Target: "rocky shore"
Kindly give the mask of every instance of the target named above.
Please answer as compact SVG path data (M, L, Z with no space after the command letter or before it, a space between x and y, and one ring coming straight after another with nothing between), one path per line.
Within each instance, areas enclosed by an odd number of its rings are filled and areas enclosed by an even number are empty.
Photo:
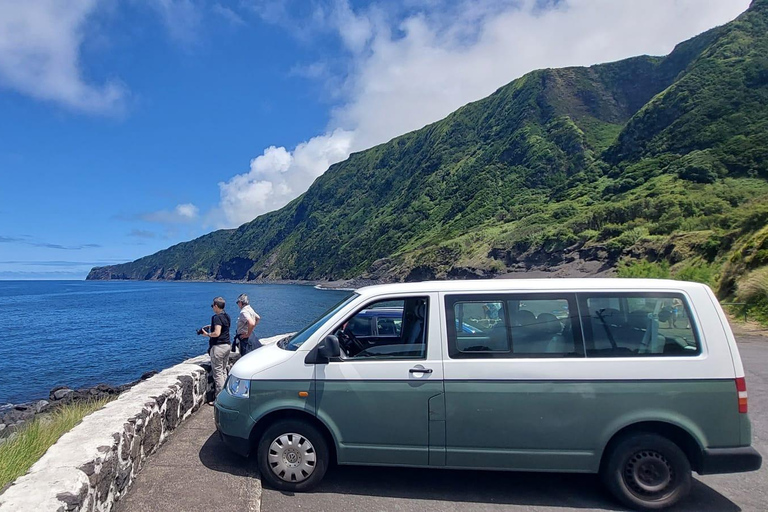
M14 433L38 415L51 413L61 406L73 403L97 400L110 397L114 397L158 373L153 370L145 373L137 380L123 385L115 386L104 384L99 384L93 387L73 389L63 386L54 387L49 393L48 399L41 399L20 404L7 404L0 406L0 444L12 437Z

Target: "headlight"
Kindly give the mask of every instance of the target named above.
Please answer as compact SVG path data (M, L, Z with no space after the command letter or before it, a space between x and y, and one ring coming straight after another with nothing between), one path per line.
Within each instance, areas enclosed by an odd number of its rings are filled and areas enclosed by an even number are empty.
M242 398L249 398L250 380L240 379L231 375L230 375L226 386L227 392L231 395L235 397Z

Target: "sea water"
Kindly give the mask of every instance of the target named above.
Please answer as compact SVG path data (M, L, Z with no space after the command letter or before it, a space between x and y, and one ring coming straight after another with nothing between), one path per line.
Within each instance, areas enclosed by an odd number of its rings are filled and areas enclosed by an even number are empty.
M0 281L0 387L0 404L25 402L40 398L47 399L50 389L58 385L78 388L103 383L118 385L135 380L149 370L161 370L207 351L209 338L196 335L197 329L211 322L213 297L222 296L226 301L226 310L232 318L232 336L239 310L235 302L239 293L248 293L253 308L262 318L255 331L261 338L299 330L348 295L349 291L323 290L301 285L252 284L200 282L112 281Z

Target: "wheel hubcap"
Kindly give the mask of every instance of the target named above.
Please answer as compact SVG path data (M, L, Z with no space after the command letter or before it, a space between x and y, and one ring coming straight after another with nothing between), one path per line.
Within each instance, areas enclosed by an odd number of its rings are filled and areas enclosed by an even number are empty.
M287 433L276 437L270 445L268 456L268 462L271 469L276 476L285 481L295 483L301 482L309 478L314 471L316 464L316 452L311 442L304 436L294 433Z
M658 497L669 488L674 478L674 474L672 466L662 454L649 450L644 450L636 453L628 460L624 470L624 479L629 488L634 492L644 497Z

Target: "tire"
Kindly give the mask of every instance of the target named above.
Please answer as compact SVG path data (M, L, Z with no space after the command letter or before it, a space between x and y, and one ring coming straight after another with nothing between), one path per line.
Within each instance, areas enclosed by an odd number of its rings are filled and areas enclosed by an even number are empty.
M329 460L329 450L324 436L311 424L298 420L283 420L275 423L266 429L259 442L257 452L257 464L263 480L267 481L269 485L279 490L294 492L308 491L317 486L325 474Z
M632 435L623 439L616 444L607 455L601 474L603 482L611 493L623 504L635 510L648 511L660 510L674 505L689 493L691 485L691 467L687 457L679 447L667 438L654 434L641 434Z

